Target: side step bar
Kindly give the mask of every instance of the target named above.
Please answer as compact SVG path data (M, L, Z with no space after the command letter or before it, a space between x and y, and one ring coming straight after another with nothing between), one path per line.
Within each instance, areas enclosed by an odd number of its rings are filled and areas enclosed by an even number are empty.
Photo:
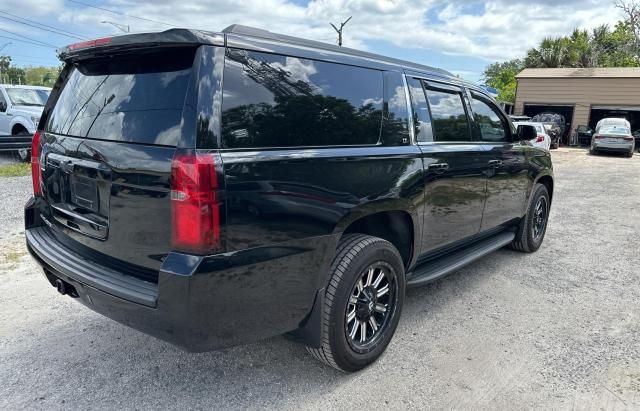
M443 257L428 261L417 267L408 275L407 286L411 287L418 286L431 282L465 266L470 263L494 251L503 247L512 242L515 237L515 233L509 231L500 233L496 235L477 242L467 247L454 252Z

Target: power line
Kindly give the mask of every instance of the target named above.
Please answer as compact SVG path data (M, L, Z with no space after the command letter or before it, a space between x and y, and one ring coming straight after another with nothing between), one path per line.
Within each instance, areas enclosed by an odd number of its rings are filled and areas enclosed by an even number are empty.
M171 27L175 27L176 25L164 22L137 16L132 15L101 7L86 3L76 0L67 0L67 1L96 9L128 17L164 25Z
M3 31L16 36L26 39L32 42L40 43L42 45L48 46L50 47L57 48L59 47L49 43L48 43L17 33L4 29L0 28L0 31Z
M21 24L36 28L45 31L72 38L82 40L87 38L72 34L67 34L66 32L58 31L58 29L51 29L39 26L35 24L14 19L13 18L0 15L0 18L12 21ZM0 13L7 14L11 14L1 11ZM22 17L17 17L20 18ZM28 19L23 19L26 20Z
M58 47L56 46L40 44L39 43L27 40L23 40L23 39L6 36L0 35L0 38L10 39L11 40L25 43L37 46L50 48L57 49Z

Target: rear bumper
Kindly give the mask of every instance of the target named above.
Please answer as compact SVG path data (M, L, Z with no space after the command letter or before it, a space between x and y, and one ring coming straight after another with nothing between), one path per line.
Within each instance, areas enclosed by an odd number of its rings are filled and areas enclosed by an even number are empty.
M57 228L44 225L28 225L36 219L28 204L25 210L27 247L32 256L39 262L52 285L59 279L72 286L77 294L77 300L93 310L123 324L194 352L205 351L246 343L296 330L306 325L319 289L323 288L330 261L326 261L326 256L331 256L328 246L335 248L335 236L325 236L299 240L293 245L282 244L277 247L264 247L211 256L196 256L170 252L163 261L156 284L137 279L102 266L96 261L90 261L75 253L56 240L51 231Z
M592 147L595 150L605 151L618 152L629 152L633 151L634 147L634 141L626 143L611 143L597 142L593 142Z

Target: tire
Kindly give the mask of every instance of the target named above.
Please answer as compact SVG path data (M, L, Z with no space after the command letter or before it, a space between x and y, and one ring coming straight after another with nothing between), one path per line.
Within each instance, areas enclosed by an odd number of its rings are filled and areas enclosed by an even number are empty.
M550 207L550 200L547 188L541 184L537 184L534 188L531 200L526 214L520 222L515 238L509 247L518 251L530 253L537 251L543 242L547 226ZM544 216L539 216L539 206L544 211ZM542 218L542 226L541 224L539 218Z
M15 155L14 155L16 159L22 162L28 162L30 159L30 149L23 149L15 151ZM14 134L12 135L17 136L26 136L31 134L25 129L21 129L21 130Z
M626 157L631 158L633 157L633 151L631 151L627 153L626 156Z
M398 324L404 300L405 280L403 260L395 247L387 241L379 238L361 234L347 234L340 240L330 269L331 277L326 288L322 315L321 346L317 348L307 347L308 351L320 361L343 372L353 372L363 369L375 361L385 350L392 338ZM370 317L378 326L377 331L371 322ZM362 341L363 322L365 339ZM383 279L379 281L379 276L384 273Z
M595 149L591 148L590 147L589 153L592 155L596 155L597 153Z

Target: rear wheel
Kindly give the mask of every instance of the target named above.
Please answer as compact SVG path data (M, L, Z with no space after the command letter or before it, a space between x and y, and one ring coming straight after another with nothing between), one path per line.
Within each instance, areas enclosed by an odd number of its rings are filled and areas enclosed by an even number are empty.
M306 348L312 355L324 363L342 371L351 372L360 370L372 363L384 352L395 332L403 306L405 286L403 261L395 247L391 243L379 238L361 234L348 234L343 237L338 246L336 256L331 266L331 277L326 290L322 317L322 342L319 348Z
M511 245L512 249L528 253L537 251L542 244L546 231L550 208L550 200L547 188L541 184L537 184L534 188L531 201L526 215L522 219L520 223L514 240Z

